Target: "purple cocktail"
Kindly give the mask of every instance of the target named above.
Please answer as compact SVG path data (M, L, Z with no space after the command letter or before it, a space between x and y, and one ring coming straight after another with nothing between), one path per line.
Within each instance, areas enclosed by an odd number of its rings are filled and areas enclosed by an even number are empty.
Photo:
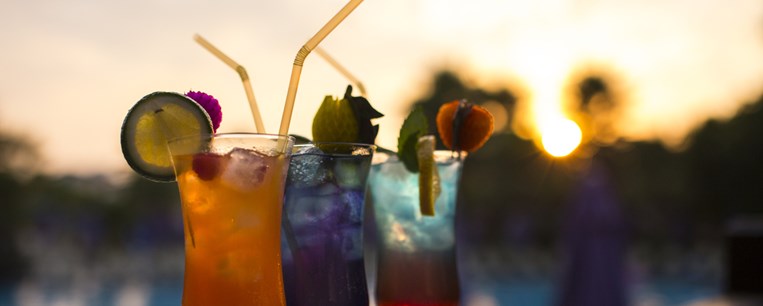
M283 211L282 260L287 305L365 305L369 303L363 257L362 230L363 210L367 177L369 172L374 146L358 144L321 144L297 146L290 164Z

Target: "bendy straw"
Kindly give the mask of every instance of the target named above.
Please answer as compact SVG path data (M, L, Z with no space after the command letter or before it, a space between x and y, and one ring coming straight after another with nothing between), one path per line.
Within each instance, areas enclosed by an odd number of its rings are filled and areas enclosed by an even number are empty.
M361 81L357 78L331 56L322 48L316 47L314 51L334 68L352 83L354 84L359 91L361 96L366 96L365 88Z
M249 77L245 68L236 62L198 34L194 34L194 40L226 64L237 72L241 79L244 87L254 121L257 133L266 133L253 92Z
M293 111L294 103L301 73L304 62L306 58L312 50L316 48L319 43L360 4L363 0L352 0L347 4L333 17L310 39L301 47L296 56L294 62L282 117L280 125L279 134L283 135L287 135Z

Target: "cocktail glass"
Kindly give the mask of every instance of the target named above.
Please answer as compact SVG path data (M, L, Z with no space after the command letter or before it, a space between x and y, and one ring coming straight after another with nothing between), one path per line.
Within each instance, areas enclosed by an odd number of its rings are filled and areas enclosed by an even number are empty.
M257 134L217 134L183 138L170 141L169 146L177 179L184 220L185 244L185 270L182 302L184 306L195 305L285 305L282 276L280 265L280 223L286 176L294 139L288 136Z
M435 159L441 183L441 193L436 199L434 217L420 214L418 173L410 173L396 155L378 152L370 171L369 182L375 216L377 237L377 254L376 303L381 306L439 306L459 304L460 292L457 267L454 219L458 184L460 178L464 153L456 154L450 151L435 151Z
M372 157L375 149L375 145L343 143L318 143L295 146L288 174L284 204L282 246L284 279L287 304L291 306L298 305L318 306L323 305L369 305L363 254L362 231L366 184Z

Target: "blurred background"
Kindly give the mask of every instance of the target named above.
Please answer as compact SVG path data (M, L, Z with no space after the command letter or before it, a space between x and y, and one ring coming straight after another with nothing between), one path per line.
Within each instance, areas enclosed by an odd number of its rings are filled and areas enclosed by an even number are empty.
M488 108L495 117L496 131L485 147L466 158L458 203L458 249L464 305L762 305L763 283L756 278L763 273L763 31L763 1L651 1L544 0L540 1L456 0L365 1L320 45L364 83L373 106L383 113L377 144L394 149L401 121L414 105L422 105L431 119L441 104L463 98ZM340 0L232 1L139 0L121 3L95 1L3 0L0 6L0 206L0 305L178 305L182 288L183 256L182 223L176 185L150 182L134 175L122 158L118 132L127 109L149 92L201 90L218 97L224 110L221 132L254 131L242 85L234 72L192 41L193 33L199 33L247 68L269 133L278 127L295 52L346 3ZM309 136L311 119L325 95L342 96L348 80L314 54L305 63L290 133Z

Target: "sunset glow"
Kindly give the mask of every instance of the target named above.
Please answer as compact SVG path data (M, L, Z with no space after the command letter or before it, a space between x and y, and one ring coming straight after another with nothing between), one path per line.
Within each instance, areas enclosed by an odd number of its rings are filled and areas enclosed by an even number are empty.
M401 125L412 103L427 95L431 75L441 69L452 69L471 87L512 91L517 104L494 108L507 115L501 130L540 143L540 117L578 118L560 110L570 76L592 67L616 74L609 88L619 88L621 111L612 122L619 137L637 140L660 140L676 145L707 119L726 119L759 94L763 68L760 20L763 4L760 0L740 0L729 6L720 0L692 4L685 1L656 1L648 5L630 1L513 1L475 0L468 3L451 0L417 0L385 2L366 1L320 45L365 84L370 102L386 116L380 118L377 145L395 148ZM129 5L75 0L71 2L13 2L13 8L0 11L5 26L0 31L5 47L0 62L0 128L21 133L36 143L47 173L130 173L114 138L129 107L145 94L155 91L206 91L218 98L225 112L220 132L245 132L254 130L245 92L237 76L192 40L193 33L200 33L249 70L253 88L267 131L277 131L295 54L310 36L347 2L339 0L321 1L288 0L275 2L243 2L213 7L203 1L175 2L136 1ZM289 133L309 136L312 119L325 95L340 96L349 81L314 54L305 63ZM88 139L88 145L72 145L72 135Z
M541 128L541 139L544 150L551 155L555 157L563 157L568 155L571 153L580 145L582 137L582 133L580 128L574 121L563 118L558 118L545 123Z

